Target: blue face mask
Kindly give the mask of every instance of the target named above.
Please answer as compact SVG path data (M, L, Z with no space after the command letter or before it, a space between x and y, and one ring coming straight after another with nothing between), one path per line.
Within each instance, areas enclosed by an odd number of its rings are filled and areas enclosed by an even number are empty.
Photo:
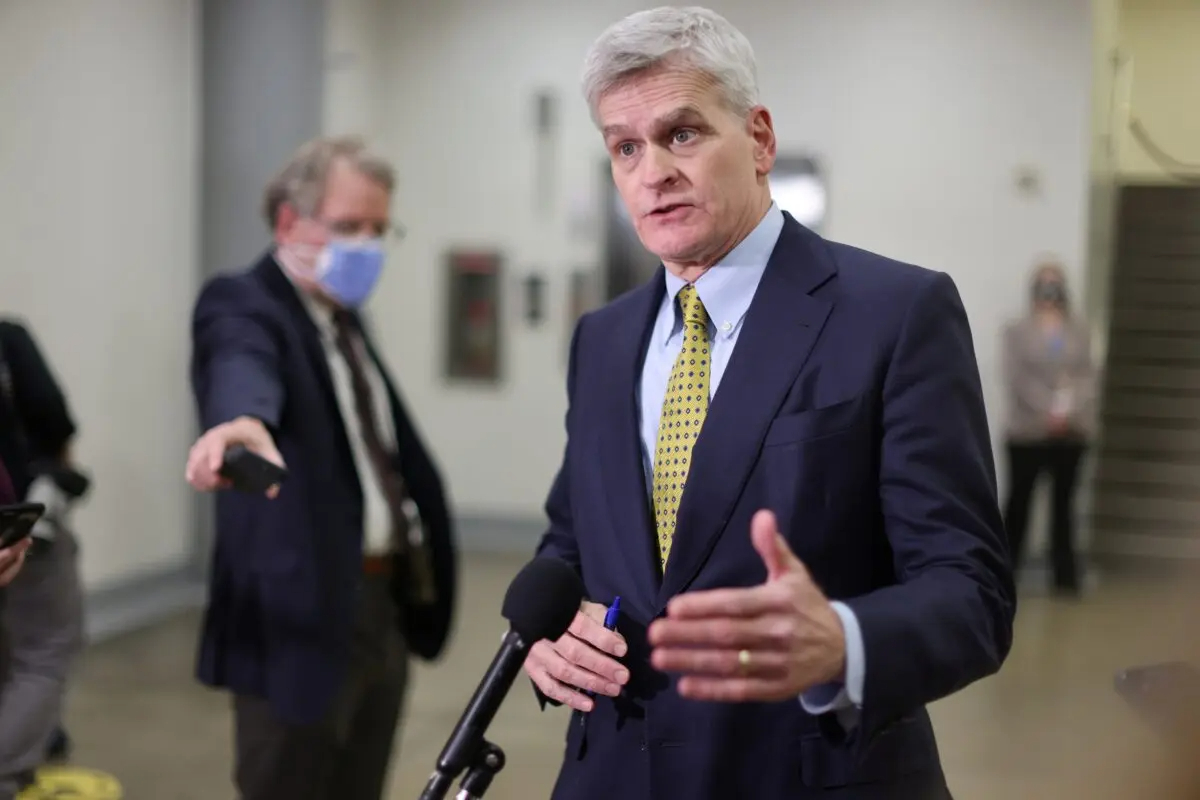
M360 240L333 240L323 248L316 265L316 277L322 288L335 300L347 308L356 308L366 301L378 283L384 263L385 255L382 243L379 239Z

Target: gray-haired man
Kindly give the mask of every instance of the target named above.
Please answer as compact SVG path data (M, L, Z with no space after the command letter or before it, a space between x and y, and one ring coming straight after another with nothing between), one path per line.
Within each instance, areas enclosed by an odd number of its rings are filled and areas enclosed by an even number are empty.
M389 227L392 169L355 139L320 139L303 146L267 189L264 212L276 245L247 271L216 278L203 288L193 319L193 385L204 433L194 445L187 466L188 481L205 492L227 487L220 470L228 447L239 444L288 468L288 478L264 495L225 491L218 494L215 554L199 657L199 680L234 693L237 760L235 780L243 800L377 800L382 794L405 689L407 653L434 659L446 641L451 617L455 570L451 526L440 478L358 314L383 269L383 238Z
M614 181L643 245L664 264L646 284L580 319L571 344L566 453L546 504L550 523L538 554L561 559L580 571L589 595L567 635L532 647L525 667L542 696L575 709L553 800L694 800L834 798L845 800L945 800L948 794L926 705L998 669L1011 643L1014 593L995 489L990 439L966 314L950 277L823 239L778 209L768 184L777 149L771 113L759 102L752 46L728 21L706 9L667 7L633 14L602 33L588 54L584 91L608 152ZM603 607L621 598L616 631L605 629Z

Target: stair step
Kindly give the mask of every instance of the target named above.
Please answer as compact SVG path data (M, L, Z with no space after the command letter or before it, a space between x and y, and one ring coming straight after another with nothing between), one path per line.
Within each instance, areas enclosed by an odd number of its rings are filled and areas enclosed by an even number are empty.
M1122 420L1160 420L1169 422L1186 421L1200 427L1200 415L1197 410L1200 399L1200 391L1197 397L1177 397L1140 393L1122 388L1114 387L1104 399L1104 417L1106 425L1111 421L1119 424Z
M1111 320L1113 333L1128 332L1132 334L1145 333L1158 333L1166 331L1200 333L1200 313L1193 311L1170 310L1154 311L1131 309L1118 307L1113 309Z

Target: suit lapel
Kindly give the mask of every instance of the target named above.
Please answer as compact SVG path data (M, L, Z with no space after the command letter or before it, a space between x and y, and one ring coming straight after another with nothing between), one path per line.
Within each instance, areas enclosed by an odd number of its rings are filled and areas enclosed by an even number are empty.
M833 305L827 300L815 298L809 293L834 275L834 268L818 245L820 239L788 217L748 311L731 358L725 370L692 453L692 463L678 513L675 536L656 607L661 609L671 597L685 590L702 567L725 528L759 454L763 438L810 353ZM734 531L734 535L748 536L748 531Z
M332 418L339 421L334 434L341 448L343 456L353 462L353 455L335 389L324 344L316 324L302 302L297 289L283 272L273 255L267 253L254 270L268 290L282 305L293 323L301 341L305 356L316 375Z
M255 271L273 296L281 302L293 321L303 343L305 353L315 371L333 409L340 414L326 353L317 326L304 306L296 288L282 271L272 255L268 254L260 262Z
M606 353L604 374L608 377L609 391L600 412L605 418L596 421L595 430L601 431L599 443L600 469L613 529L618 545L639 590L646 593L639 599L644 607L650 608L659 583L655 539L645 476L639 424L638 391L645 352L665 290L661 266L653 278L626 298L629 307L625 317L629 323L614 326Z

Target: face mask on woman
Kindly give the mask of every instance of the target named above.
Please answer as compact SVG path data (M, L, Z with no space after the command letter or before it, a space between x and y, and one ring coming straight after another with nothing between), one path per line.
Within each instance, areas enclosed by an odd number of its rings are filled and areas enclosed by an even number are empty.
M1052 279L1042 279L1035 283L1033 289L1033 298L1036 303L1053 305L1061 308L1066 306L1066 293L1064 285L1059 281Z

